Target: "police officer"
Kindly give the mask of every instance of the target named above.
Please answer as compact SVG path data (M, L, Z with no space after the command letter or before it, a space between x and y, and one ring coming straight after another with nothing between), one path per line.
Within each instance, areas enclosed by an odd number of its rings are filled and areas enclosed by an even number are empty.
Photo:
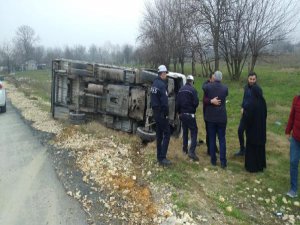
M157 160L160 165L167 166L172 163L166 158L170 137L170 127L168 119L169 109L168 104L167 81L166 83L167 77L167 73L168 73L167 69L165 65L160 65L158 68L158 77L154 81L151 88L151 104L153 111L154 117L156 124L156 130L157 152Z
M176 103L176 108L180 118L182 122L183 136L183 152L188 154L189 158L193 159L195 161L199 161L199 159L195 153L197 142L197 137L198 129L195 116L196 109L199 104L198 94L196 90L193 86L194 79L192 75L188 75L186 84L182 87L180 89L177 96ZM188 151L188 132L190 129L191 141L190 149Z

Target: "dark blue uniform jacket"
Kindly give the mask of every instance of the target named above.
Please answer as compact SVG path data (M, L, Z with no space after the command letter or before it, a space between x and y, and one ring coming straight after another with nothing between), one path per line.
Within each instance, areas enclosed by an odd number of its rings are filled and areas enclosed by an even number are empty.
M154 81L151 88L151 104L152 108L154 111L162 113L164 116L168 116L169 109L168 106L168 98L167 87L167 83L158 76Z
M197 108L199 104L199 100L197 91L195 89L191 84L187 83L182 87L181 87L178 93L176 101L176 108L178 113L186 113L195 114Z

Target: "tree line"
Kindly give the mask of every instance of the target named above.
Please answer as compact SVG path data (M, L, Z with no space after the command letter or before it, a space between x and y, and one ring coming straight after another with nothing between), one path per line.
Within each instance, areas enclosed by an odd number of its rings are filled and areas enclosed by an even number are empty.
M220 59L225 61L229 76L234 80L238 80L245 65L247 65L249 71L253 71L255 67L258 57L262 55L268 48L271 44L285 39L287 35L294 29L299 20L297 16L298 10L298 5L296 0L289 0L285 1L279 0L156 0L147 2L143 20L140 27L140 34L138 38L142 44L145 61L150 62L155 65L164 64L168 66L172 64L175 70L180 69L180 72L184 73L184 63L188 60L192 65L192 74L196 75L195 66L196 61L202 64L202 74L208 75L211 72L220 68Z
M25 25L19 26L12 41L0 44L0 65L6 66L8 71L19 70L29 60L34 60L39 64L43 63L50 65L53 58L64 58L97 62L106 64L127 65L142 65L154 68L161 64L165 64L168 68L172 66L172 70L185 73L185 65L188 61L192 66L192 75L200 74L206 76L213 71L220 69L220 60L224 61L230 78L237 81L246 65L249 71L253 71L258 58L275 48L280 49L277 45L292 45L285 41L286 37L295 27L299 20L297 16L298 5L296 0L288 0L284 1L278 0L152 0L145 3L145 9L140 25L137 40L138 46L134 48L131 44L121 46L112 44L108 42L102 46L92 45L88 47L82 45L68 46L61 48L49 48L39 45L40 38L30 26ZM201 64L202 71L196 71L196 63Z
M27 25L23 25L18 28L12 41L3 43L0 47L0 65L5 66L9 72L18 70L22 70L22 65L26 64L26 61L33 60L38 64L46 64L50 67L52 59L63 58L96 62L106 64L129 65L135 64L136 61L134 52L134 48L131 44L126 44L122 46L114 45L109 42L106 43L102 46L98 46L94 44L88 47L79 44L71 47L66 45L64 48L55 47L57 48L46 48L39 44L40 37L35 32L33 28Z

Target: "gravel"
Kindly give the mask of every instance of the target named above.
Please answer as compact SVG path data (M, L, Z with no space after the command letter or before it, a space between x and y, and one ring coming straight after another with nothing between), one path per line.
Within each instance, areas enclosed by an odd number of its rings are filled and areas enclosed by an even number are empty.
M58 175L64 186L67 194L80 202L82 207L89 216L89 224L184 224L196 224L193 220L190 215L184 212L177 216L173 213L174 206L160 196L161 188L146 183L141 172L137 172L132 158L134 150L129 145L121 144L114 140L113 136L97 138L92 134L82 133L80 125L73 125L55 120L51 117L51 114L40 109L41 104L49 107L49 103L42 101L39 97L33 96L27 97L14 86L10 84L5 84L8 91L8 97L14 106L18 109L22 116L31 126L35 132L49 135L42 135L47 138L43 142L48 146L49 152ZM144 176L151 176L151 171L147 171ZM201 221L207 221L204 217Z

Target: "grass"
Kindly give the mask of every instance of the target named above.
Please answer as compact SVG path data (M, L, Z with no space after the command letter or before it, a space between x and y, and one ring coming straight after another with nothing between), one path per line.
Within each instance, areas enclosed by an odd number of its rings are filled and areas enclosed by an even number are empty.
M154 142L143 148L136 137L128 134L107 129L103 132L99 132L99 127L94 123L81 128L84 133L93 133L101 138L105 135L112 136L121 143L131 144L134 151L141 150L145 155L142 162L141 155L137 155L136 162L146 171L153 171L148 181L158 185L173 187L170 201L176 206L178 211L194 212L195 217L205 211L213 213L209 208L218 208L225 216L227 224L273 224L276 219L273 215L275 210L282 210L289 214L299 215L299 209L291 203L285 204L282 200L283 195L289 188L289 144L285 137L284 133L293 97L299 93L300 73L299 65L290 65L286 68L279 63L272 65L261 64L255 69L258 76L258 83L262 87L268 108L267 129L267 143L266 147L267 157L267 169L262 173L252 174L245 172L243 158L235 158L232 154L239 148L237 130L240 118L240 106L243 95L243 88L247 81L246 70L239 81L231 81L225 71L223 82L229 89L229 93L227 106L228 120L226 135L227 145L228 168L225 172L219 166L215 167L210 166L209 158L206 154L206 146L202 145L196 149L201 161L197 164L187 159L181 152L182 139L172 139L169 146L168 157L174 162L170 168L155 170L156 147ZM50 98L50 71L34 71L18 73L15 75L21 85L21 89L30 97L36 96L48 102ZM205 141L205 135L201 104L197 111L197 121L199 129L198 137ZM205 78L196 77L195 86L198 91L201 100L203 95L201 88ZM225 203L218 201L220 195L227 197ZM266 199L271 199L275 196L275 202L266 203ZM232 206L232 213L225 210L228 205ZM264 201L257 201L258 197L262 197ZM269 187L274 192L268 192ZM262 208L264 215L260 215ZM257 217L253 220L253 215ZM204 198L205 203L201 202Z
M28 96L33 96L40 97L43 101L50 102L51 96L51 71L49 70L37 70L33 71L30 71L18 72L14 75L13 76L20 82L21 86L21 90Z
M188 203L187 205L188 200L188 196L182 195L176 194L178 193L173 193L171 196L172 201L174 202L177 207L178 211L180 211L188 209Z
M157 182L161 183L162 182L166 182L170 184L175 187L183 189L187 189L189 188L186 183L187 171L186 167L184 162L182 163L180 163L174 167L170 168L171 169L166 169L162 171L155 176L154 181Z

